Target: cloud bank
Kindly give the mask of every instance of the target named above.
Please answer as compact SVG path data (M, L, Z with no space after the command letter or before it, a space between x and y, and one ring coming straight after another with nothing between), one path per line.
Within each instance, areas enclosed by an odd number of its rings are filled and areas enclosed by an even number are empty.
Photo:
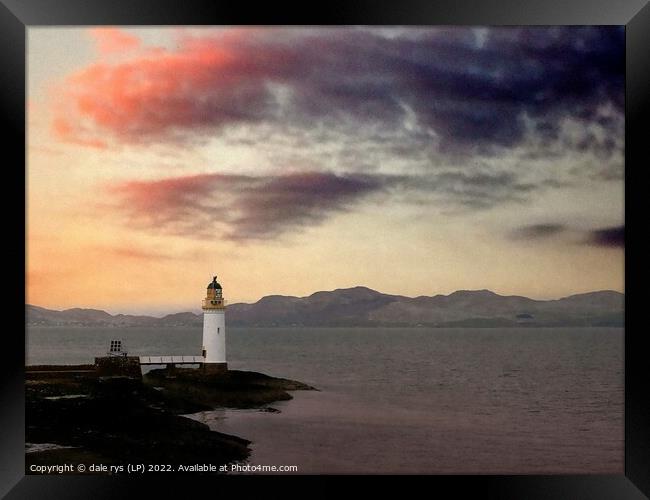
M386 180L362 175L339 176L331 173L313 172L302 172L284 175L259 177L221 174L210 174L182 177L153 181L134 181L111 186L111 192L119 197L123 209L133 225L172 234L208 237L220 236L232 240L270 239L286 232L316 225L334 213L348 210L354 203L367 195L385 188Z
M242 28L184 32L172 48L150 48L135 36L111 27L88 31L96 41L100 59L68 76L54 99L52 130L61 141L103 149L126 146L138 149L164 143L182 150L217 140L253 148L262 158L267 152L270 166L258 173L241 175L217 170L213 173L184 175L148 181L130 181L110 188L131 224L152 231L206 237L222 234L233 240L269 240L321 224L336 213L347 212L381 192L410 203L437 204L450 212L486 210L509 203L524 203L543 190L565 187L564 175L581 175L598 183L621 180L624 118L624 30L619 27L534 27L528 28L435 28L427 29L309 28ZM559 224L524 226L511 237L528 239L545 238L566 230ZM616 246L616 235L593 233L593 244ZM566 160L568 173L544 172L544 167Z
M615 248L624 248L625 244L625 226L619 226L617 227L611 227L592 231L588 239L589 244L597 246Z
M598 229L588 230L572 228L564 224L554 223L527 225L516 228L510 233L510 237L515 240L542 241L560 235L564 235L577 234L579 238L578 243L582 245L609 248L624 248L625 244L625 226L618 226ZM573 239L568 238L567 243Z
M519 145L531 135L543 142L558 140L566 120L572 120L586 129L566 147L598 150L605 155L620 147L610 132L620 131L624 97L624 31L615 27L558 27L550 28L492 28L481 41L470 28L418 30L416 36L386 36L383 30L339 29L234 29L181 38L176 49L144 49L120 62L97 62L69 76L63 87L54 129L61 139L103 147L111 142L145 144L163 141L190 142L217 136L232 126L266 124L299 129L320 125L346 132L363 129L417 132L423 142L435 145L437 151L466 154L486 154ZM111 29L95 32L104 53L123 45L129 48L136 42Z
M444 172L434 176L385 175L381 174L337 174L330 172L300 171L287 174L257 176L229 174L205 174L175 177L149 181L132 181L115 184L109 187L110 194L117 199L121 213L126 215L129 225L151 231L187 236L209 238L218 235L232 241L273 239L319 225L334 214L350 211L360 202L376 194L385 193L411 203L440 201L459 210L483 210L500 204L523 202L530 193L542 187L536 185L521 183L510 173L469 175Z

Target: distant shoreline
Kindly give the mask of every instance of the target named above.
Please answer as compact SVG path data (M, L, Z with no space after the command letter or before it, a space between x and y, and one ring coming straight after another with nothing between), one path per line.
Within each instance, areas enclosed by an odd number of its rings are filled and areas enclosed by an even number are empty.
M274 295L265 297L253 304L233 304L227 306L227 325L238 327L405 327L454 328L566 327L623 326L625 294L609 290L574 295L555 300L540 301L521 296L503 296L488 290L461 290L448 295L409 297L385 294L365 287L354 288L317 292L307 297L297 297ZM34 326L147 327L202 326L203 313L182 312L159 317L140 315L110 314L104 310L76 308L58 311L26 304L26 325Z

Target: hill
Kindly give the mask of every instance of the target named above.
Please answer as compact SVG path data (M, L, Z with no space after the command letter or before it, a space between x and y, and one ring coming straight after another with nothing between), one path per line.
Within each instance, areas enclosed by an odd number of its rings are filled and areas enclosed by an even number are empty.
M329 291L320 291L306 297L271 295L251 304L240 303L227 306L228 324L234 326L422 326L448 327L455 326L478 327L539 326L624 326L624 295L614 291L599 291L569 296L555 300L536 300L521 296L503 296L488 290L460 290L448 295L410 297L386 294L364 287L356 287ZM77 308L57 311L27 304L26 315L27 325L56 326L137 327L202 326L202 315L186 312L167 315L161 318L120 314L112 315L102 310Z

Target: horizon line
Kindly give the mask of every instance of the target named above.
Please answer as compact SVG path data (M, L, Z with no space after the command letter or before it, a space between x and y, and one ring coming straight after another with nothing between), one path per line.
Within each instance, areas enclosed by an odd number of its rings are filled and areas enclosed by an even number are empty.
M575 296L597 293L608 292L618 293L625 296L625 292L618 291L613 289L602 289L575 293L555 298L541 299L532 298L527 296L514 294L504 295L485 288L477 289L459 289L447 294L442 294L409 296L397 294L385 293L371 288L364 285L358 285L353 287L339 288L331 290L319 290L304 296L273 294L265 295L252 302L237 301L230 304L226 304L231 306L241 304L252 305L267 297L275 297L296 298L303 299L308 298L318 293L330 293L358 289L364 289L384 295L411 299L415 299L423 297L448 297L456 293L463 292L488 292L500 297L521 297L536 301L545 302L560 300ZM62 312L75 309L88 310L94 310L106 312L112 316L119 315L135 316L139 315L160 318L173 314L188 313L194 313L194 310L200 311L200 307L180 311L163 313L158 317L158 313L134 312L131 313L117 312L110 312L110 309L100 309L97 307L80 307L78 306L61 309L54 309L25 302L25 307L31 306L58 312Z

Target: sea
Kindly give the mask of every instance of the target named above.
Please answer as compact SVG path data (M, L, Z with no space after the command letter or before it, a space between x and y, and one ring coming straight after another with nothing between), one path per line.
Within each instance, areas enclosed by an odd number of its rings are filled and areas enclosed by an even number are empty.
M230 369L257 371L277 377L294 379L314 386L319 391L294 391L292 400L273 403L269 408L249 410L223 409L198 413L188 416L209 425L214 430L252 440L250 466L295 466L299 474L622 474L624 469L624 330L619 328L228 328L227 352ZM121 339L131 355L200 355L202 328L103 328L29 327L26 338L27 364L71 364L92 363L95 356L105 355L111 339Z

